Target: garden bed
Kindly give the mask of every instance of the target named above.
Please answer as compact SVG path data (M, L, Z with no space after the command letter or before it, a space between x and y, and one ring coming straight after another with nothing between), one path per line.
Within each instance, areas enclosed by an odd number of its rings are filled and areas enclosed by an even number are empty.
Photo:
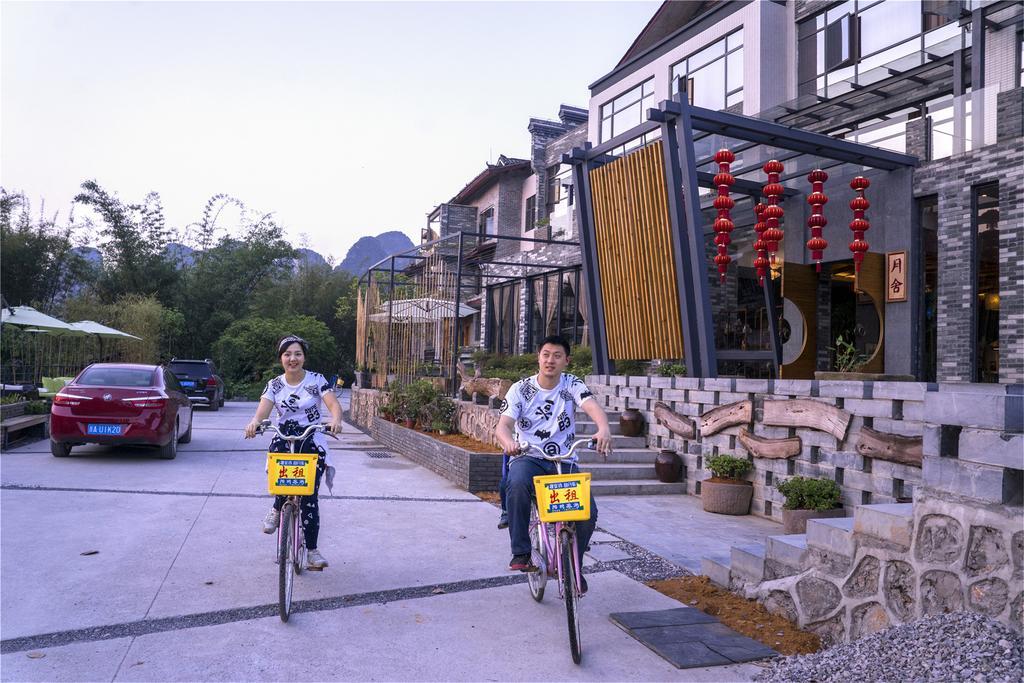
M442 436L409 429L374 415L370 425L370 434L375 440L415 462L448 479L461 488L471 492L496 490L500 481L501 467L500 451L462 435L452 435ZM473 450L458 446L460 442L473 446Z

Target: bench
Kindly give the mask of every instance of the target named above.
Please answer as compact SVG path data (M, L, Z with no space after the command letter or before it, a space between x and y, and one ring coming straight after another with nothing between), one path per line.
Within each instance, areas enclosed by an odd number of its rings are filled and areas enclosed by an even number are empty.
M25 429L42 426L42 437L46 439L49 435L49 414L27 414L9 418L0 423L0 447L6 449L9 444L9 437L10 433L19 431Z

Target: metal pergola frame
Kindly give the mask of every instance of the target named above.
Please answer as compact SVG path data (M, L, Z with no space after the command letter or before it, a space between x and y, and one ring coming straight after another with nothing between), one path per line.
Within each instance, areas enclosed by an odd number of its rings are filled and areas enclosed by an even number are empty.
M589 328L595 374L612 374L615 368L608 354L604 308L598 264L590 174L592 170L620 158L610 153L642 136L660 129L666 179L670 236L672 244L684 350L689 373L693 376L717 377L717 360L771 360L777 377L783 350L775 318L776 304L772 285L763 286L772 351L737 351L716 349L706 260L704 254L705 222L702 217L698 187L714 187L712 173L697 170L712 159L697 159L694 142L714 134L741 142L733 148L738 151L766 145L787 151L790 159L809 154L841 164L851 164L889 171L917 166L916 157L794 128L764 120L691 105L680 93L647 112L645 122L599 145L586 144L563 155L562 161L572 165L577 196L576 209L583 254L583 277L588 288ZM732 187L740 194L760 195L762 184L739 177L756 169L743 167L731 170L738 182ZM802 193L787 187L789 196Z
M357 285L369 284L375 273L388 273L388 326L387 338L390 345L393 320L395 277L396 272L404 272L404 268L396 269L396 261L401 259L422 260L429 258L421 253L425 250L448 245L455 247L443 256L456 260L456 278L454 311L458 311L463 301L463 290L469 289L474 291L563 272L579 266L556 265L550 262L535 262L527 257L520 261L495 260L484 257L467 259L466 249L491 242L501 245L502 241L546 245L556 245L580 248L581 244L575 241L524 237L507 235L488 235L472 232L457 232L410 248L384 258L369 267L359 279ZM538 272L516 275L498 274L494 275L474 274L478 281L469 283L464 281L469 267L480 267L484 266L507 266L528 269L543 269ZM459 384L457 380L457 368L459 352L459 336L456 323L453 327L452 353L449 377L454 395ZM480 283L480 278L497 279L497 282ZM523 255L532 252L518 252ZM561 309L561 299L557 304Z

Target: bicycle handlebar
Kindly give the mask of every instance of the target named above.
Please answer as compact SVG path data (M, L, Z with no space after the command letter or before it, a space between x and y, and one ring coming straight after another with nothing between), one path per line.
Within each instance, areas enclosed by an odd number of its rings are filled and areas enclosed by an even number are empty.
M314 432L327 432L328 424L310 424L300 436L287 436L283 435L277 426L268 419L261 422L256 431L257 434L261 434L267 431L271 431L284 440L289 441L301 441L305 439Z
M588 443L588 447L593 448L597 440L590 438L586 438L575 441L566 453L559 455L548 455L540 448L534 444L520 443L521 449L519 455L526 455L526 451L535 451L544 459L554 462L558 462L566 459L572 456L580 445Z

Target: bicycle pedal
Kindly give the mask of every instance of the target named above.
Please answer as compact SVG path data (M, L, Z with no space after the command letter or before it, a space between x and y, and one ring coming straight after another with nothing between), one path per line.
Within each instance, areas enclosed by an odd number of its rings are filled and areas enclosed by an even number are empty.
M322 572L325 568L326 567L321 567L307 566L307 570L309 571Z

